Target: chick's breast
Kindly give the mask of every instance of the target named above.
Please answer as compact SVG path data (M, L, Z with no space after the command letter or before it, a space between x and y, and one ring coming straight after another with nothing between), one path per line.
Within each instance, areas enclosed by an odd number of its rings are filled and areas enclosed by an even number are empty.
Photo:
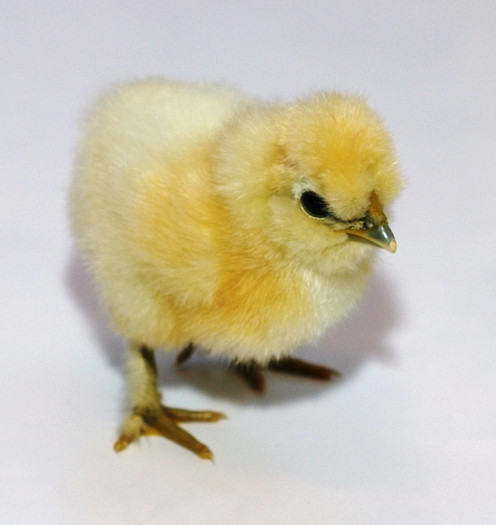
M301 273L286 265L275 264L273 251L260 239L253 239L233 227L232 219L211 186L209 156L205 151L191 150L186 157L167 162L166 167L155 170L142 178L128 213L129 227L113 233L122 236L122 252L117 261L125 270L117 272L113 266L116 252L108 259L107 273L102 283L104 290L110 290L107 301L117 327L128 338L145 342L151 346L182 347L193 341L214 353L242 360L255 359L262 362L285 352L302 341L312 339L320 332L322 323L316 311L318 303L328 319L329 313L320 300L315 303L316 286L314 278L304 279Z

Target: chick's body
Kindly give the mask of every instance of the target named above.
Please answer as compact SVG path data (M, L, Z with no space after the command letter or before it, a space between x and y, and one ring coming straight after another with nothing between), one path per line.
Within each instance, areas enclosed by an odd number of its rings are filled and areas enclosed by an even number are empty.
M320 94L292 104L269 105L222 86L191 85L159 80L150 80L126 85L100 100L92 111L81 147L71 195L73 226L78 243L95 275L116 329L131 342L151 348L175 349L192 343L239 361L253 360L264 363L289 353L304 342L312 340L349 311L363 289L375 247L356 240L373 208L372 200L388 205L399 189L399 179L391 143L381 121L362 99L336 94ZM328 216L315 216L315 197L323 203Z

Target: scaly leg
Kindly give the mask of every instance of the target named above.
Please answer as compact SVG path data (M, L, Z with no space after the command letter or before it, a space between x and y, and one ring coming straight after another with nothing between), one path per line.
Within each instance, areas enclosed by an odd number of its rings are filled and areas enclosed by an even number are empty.
M214 422L225 417L222 413L207 411L192 411L168 407L161 405L161 396L157 386L157 368L153 351L147 347L129 343L128 377L132 412L124 421L121 427L119 438L114 445L114 449L118 452L123 450L132 442L138 440L141 435L161 435L192 451L200 457L206 459L212 459L213 455L209 448L197 440L190 434L180 427L177 423L194 421L209 422Z

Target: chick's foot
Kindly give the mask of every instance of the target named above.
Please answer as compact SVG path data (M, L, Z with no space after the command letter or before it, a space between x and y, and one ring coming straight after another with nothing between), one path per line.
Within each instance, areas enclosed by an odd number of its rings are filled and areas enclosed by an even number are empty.
M300 359L289 357L271 360L265 368L254 360L234 364L234 369L248 384L253 391L260 393L264 393L266 389L266 383L264 375L265 370L276 371L307 378L323 381L329 381L341 376L338 370L311 363ZM190 359L196 350L194 344L190 343L179 352L176 358L176 365L180 366Z
M286 357L278 360L272 360L269 362L268 369L318 380L325 381L331 380L340 376L339 371L324 366L306 362L306 361L290 357Z
M254 361L239 363L235 365L236 372L247 381L248 385L256 392L265 393L266 385L264 374L264 370L276 371L322 381L328 381L340 376L339 371L323 366L314 364L295 358L288 357L277 360L271 360L265 368L263 366Z
M200 442L189 433L180 427L178 423L191 422L215 422L226 417L222 413L211 411L193 411L169 407L161 405L159 410L135 409L124 422L121 429L121 433L114 445L114 450L119 452L125 449L129 444L143 436L160 435L178 444L191 451L203 459L213 459L213 454L207 446Z

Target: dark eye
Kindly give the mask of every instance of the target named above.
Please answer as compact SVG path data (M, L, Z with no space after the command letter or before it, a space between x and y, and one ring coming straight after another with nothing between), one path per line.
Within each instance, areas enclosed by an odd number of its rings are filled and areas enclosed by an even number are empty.
M325 200L313 191L306 191L301 195L300 200L301 204L305 212L309 215L316 218L324 218L328 217L332 215L326 204Z

